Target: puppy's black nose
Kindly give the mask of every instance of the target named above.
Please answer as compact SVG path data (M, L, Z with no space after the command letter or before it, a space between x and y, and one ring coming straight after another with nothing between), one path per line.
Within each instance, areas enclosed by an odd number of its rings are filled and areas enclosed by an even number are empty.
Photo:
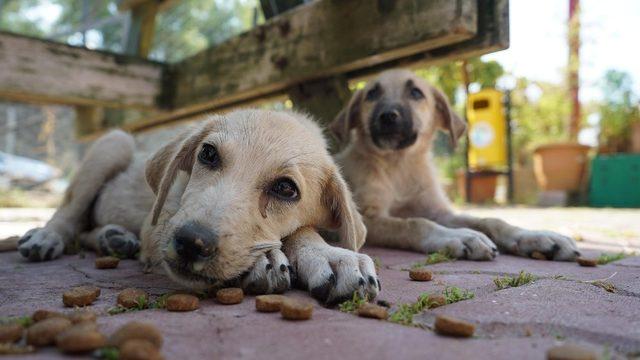
M174 237L174 246L177 254L183 259L190 262L207 259L213 255L218 243L218 237L213 231L197 223L189 223L179 228Z
M389 129L394 128L398 125L399 121L399 114L396 110L392 110L390 111L386 111L380 114L379 117L381 128L385 129L385 128Z

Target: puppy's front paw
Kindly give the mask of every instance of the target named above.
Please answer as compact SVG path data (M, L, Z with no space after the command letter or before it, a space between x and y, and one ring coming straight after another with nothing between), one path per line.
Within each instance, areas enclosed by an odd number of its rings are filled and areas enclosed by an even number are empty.
M138 252L140 245L136 235L130 232L123 227L118 225L111 224L102 227L96 236L100 253L103 255L111 255L123 258L134 258Z
M61 236L54 231L48 230L44 228L37 228L28 231L18 242L18 249L21 255L31 261L45 261L57 258L63 253L65 245Z
M291 285L292 269L287 258L282 251L278 249L274 249L260 256L253 267L241 280L241 286L247 293L256 295L260 294L281 293L289 289Z
M333 247L324 244L305 246L299 250L293 262L299 284L307 289L313 297L328 306L332 306L349 299L357 292L363 298L374 299L381 289L373 261L369 256L341 248Z
M428 238L423 241L423 251L428 253L444 251L457 258L462 258L472 260L493 260L498 254L498 250L495 244L484 234L474 230L463 228L448 228L442 227L431 232Z
M542 253L547 259L559 261L572 261L581 255L573 239L555 232L546 231L519 230L511 236L511 247L506 249L507 252L527 257L531 257L534 252Z

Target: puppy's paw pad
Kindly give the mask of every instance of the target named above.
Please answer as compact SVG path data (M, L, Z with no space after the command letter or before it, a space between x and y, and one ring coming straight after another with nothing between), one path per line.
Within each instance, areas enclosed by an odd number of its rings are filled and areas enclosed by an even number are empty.
M516 245L514 253L524 256L531 257L535 252L543 254L548 260L565 261L573 261L581 255L573 239L555 232L545 231L521 230L514 235L514 242Z
M139 251L139 241L135 234L118 225L107 225L102 228L97 235L97 239L100 253L103 255L110 255L125 258L134 258Z
M47 261L57 258L62 255L65 246L62 237L56 232L42 228L38 228L28 231L18 242L18 249L21 255L31 261Z
M247 293L257 295L261 294L282 293L290 288L293 276L291 267L287 258L282 251L278 249L274 249L260 256L251 270L246 273L241 280L241 286Z

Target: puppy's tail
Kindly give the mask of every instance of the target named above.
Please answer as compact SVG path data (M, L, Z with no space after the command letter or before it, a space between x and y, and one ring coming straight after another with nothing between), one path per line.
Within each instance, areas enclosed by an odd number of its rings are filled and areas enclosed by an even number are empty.
M0 252L16 251L17 250L18 240L21 238L18 236L13 236L8 238L2 239L0 239Z

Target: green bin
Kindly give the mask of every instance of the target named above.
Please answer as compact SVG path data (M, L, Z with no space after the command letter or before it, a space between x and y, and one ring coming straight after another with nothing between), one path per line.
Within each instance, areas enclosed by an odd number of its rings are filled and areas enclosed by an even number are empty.
M590 206L601 207L638 208L640 205L640 154L615 154L613 155L600 155L595 157L592 161L589 197Z

